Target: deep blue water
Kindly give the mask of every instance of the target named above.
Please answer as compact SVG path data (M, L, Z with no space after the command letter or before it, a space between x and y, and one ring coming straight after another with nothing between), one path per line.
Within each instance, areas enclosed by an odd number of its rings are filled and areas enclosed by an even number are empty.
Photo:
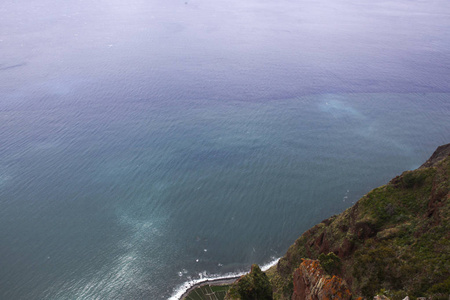
M416 1L394 0L237 1L83 0L61 3L45 0L4 0L0 5L0 211L0 299L166 299L176 294L182 284L193 279L245 271L253 263L266 264L283 255L293 241L312 225L347 208L367 192L406 170L419 167L439 145L450 142L450 3L446 0Z

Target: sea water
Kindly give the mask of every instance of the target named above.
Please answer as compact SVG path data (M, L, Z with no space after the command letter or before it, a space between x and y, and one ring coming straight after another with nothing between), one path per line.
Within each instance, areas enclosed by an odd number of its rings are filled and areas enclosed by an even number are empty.
M367 192L406 170L418 168L439 145L450 142L450 2L442 0L424 1L319 0L315 1L236 1L83 0L61 3L45 0L5 0L0 8L0 299L175 299L190 283L207 278L228 276L248 271L251 264L268 265L284 254L289 246L309 227L349 207Z

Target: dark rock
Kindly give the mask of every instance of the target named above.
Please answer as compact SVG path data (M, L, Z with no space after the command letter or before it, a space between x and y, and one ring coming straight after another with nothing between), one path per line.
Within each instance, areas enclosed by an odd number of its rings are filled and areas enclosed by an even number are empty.
M339 250L337 255L341 258L343 258L347 257L352 254L352 253L354 249L354 242L350 241L349 239L345 238Z
M424 164L419 167L421 168L425 168L434 166L435 164L444 159L450 155L450 142L449 144L443 145L438 147L432 155Z

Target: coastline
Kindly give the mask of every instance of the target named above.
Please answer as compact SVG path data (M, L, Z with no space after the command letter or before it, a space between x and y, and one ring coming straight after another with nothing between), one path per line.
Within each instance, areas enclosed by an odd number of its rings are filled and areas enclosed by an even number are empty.
M218 286L219 285L224 285L233 283L235 281L243 275L235 275L237 276L226 278L210 279L206 279L206 280L201 282L195 283L191 286L181 295L179 299L182 300L192 291L197 288L209 284Z
M186 282L182 285L178 287L176 291L168 300L182 300L194 289L202 286L207 284L216 285L221 285L230 284L242 276L249 272L240 272L238 273L228 273L227 275L207 278L200 279L189 281L191 282ZM261 266L261 271L266 271L273 266L277 264L280 258L276 258L268 263Z

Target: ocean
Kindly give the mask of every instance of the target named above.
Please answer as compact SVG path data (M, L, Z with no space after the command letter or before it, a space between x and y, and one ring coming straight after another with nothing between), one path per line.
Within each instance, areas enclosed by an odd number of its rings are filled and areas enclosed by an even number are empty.
M0 6L0 235L0 299L175 299L192 281L247 272L252 264L271 265L303 232L320 221L345 210L366 193L404 171L418 168L438 146L450 142L450 4L445 0L419 1L393 0L238 1L82 0L59 3L47 0L4 0Z

